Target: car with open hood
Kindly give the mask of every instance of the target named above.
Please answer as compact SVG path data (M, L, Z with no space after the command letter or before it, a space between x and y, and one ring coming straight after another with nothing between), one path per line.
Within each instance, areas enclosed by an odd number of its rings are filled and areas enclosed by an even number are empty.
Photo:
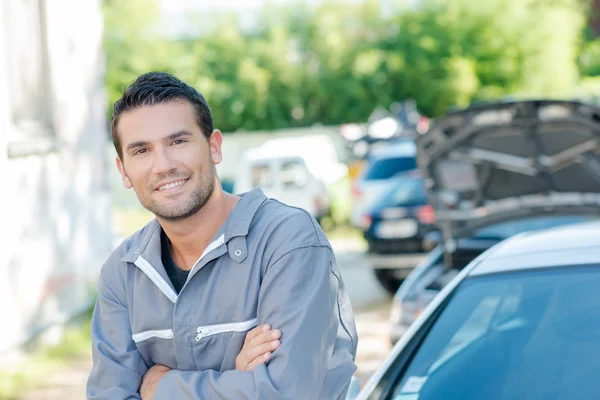
M577 101L532 100L490 104L453 112L436 121L430 130L417 141L419 169L424 176L429 200L435 209L436 221L442 232L441 236L431 239L440 243L406 278L394 297L391 315L391 341L396 342L432 300L466 265L495 244L519 233L587 221L600 219L600 109Z

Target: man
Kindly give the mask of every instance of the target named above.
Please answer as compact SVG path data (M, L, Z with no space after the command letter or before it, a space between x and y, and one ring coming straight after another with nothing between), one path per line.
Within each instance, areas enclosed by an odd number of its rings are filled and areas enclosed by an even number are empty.
M214 166L222 161L222 134L214 128L210 109L201 93L169 74L153 72L141 76L126 89L121 99L115 103L111 131L118 156L116 162L125 187L134 189L142 205L157 217L124 242L103 265L98 284L98 297L92 321L92 336L94 363L88 382L87 393L88 399L344 399L354 370L357 336L352 312L330 244L314 219L303 210L287 206L267 197L257 188L239 197L223 193Z

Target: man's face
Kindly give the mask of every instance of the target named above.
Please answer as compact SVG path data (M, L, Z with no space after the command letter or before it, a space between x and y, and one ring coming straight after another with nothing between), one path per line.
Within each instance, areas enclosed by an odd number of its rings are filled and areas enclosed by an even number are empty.
M182 220L194 214L204 206L214 191L217 181L215 165L221 162L222 134L216 129L208 141L197 123L194 107L188 101L172 101L167 103L141 107L121 114L118 129L123 154L122 159L117 158L117 166L122 175L123 183L126 188L133 187L142 205L158 217L167 220Z

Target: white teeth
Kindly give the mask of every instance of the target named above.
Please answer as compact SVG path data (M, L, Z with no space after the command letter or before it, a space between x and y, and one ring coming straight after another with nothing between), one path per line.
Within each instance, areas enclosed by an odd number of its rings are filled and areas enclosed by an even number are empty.
M181 180L183 181L179 181L167 184L160 187L159 188L160 191L169 189L174 187L179 186L185 183L185 180Z

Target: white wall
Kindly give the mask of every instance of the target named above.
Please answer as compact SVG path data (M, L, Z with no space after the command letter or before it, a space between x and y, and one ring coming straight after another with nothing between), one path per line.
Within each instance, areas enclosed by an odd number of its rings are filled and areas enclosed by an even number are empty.
M11 70L6 61L14 61L16 56L10 41L18 40L6 20L10 8L12 19L23 3L36 4L29 0L4 0L0 5L0 130L0 176L2 184L0 206L4 216L0 229L0 312L2 319L0 334L0 356L48 326L62 322L90 305L99 269L111 250L110 221L110 195L105 153L107 139L106 105L103 80L104 66L101 43L103 21L99 0L46 0L44 48L44 81L47 91L44 105L50 121L50 132L24 132L13 116L14 105L7 90L10 81L13 85L19 71ZM16 25L29 23L24 16Z

